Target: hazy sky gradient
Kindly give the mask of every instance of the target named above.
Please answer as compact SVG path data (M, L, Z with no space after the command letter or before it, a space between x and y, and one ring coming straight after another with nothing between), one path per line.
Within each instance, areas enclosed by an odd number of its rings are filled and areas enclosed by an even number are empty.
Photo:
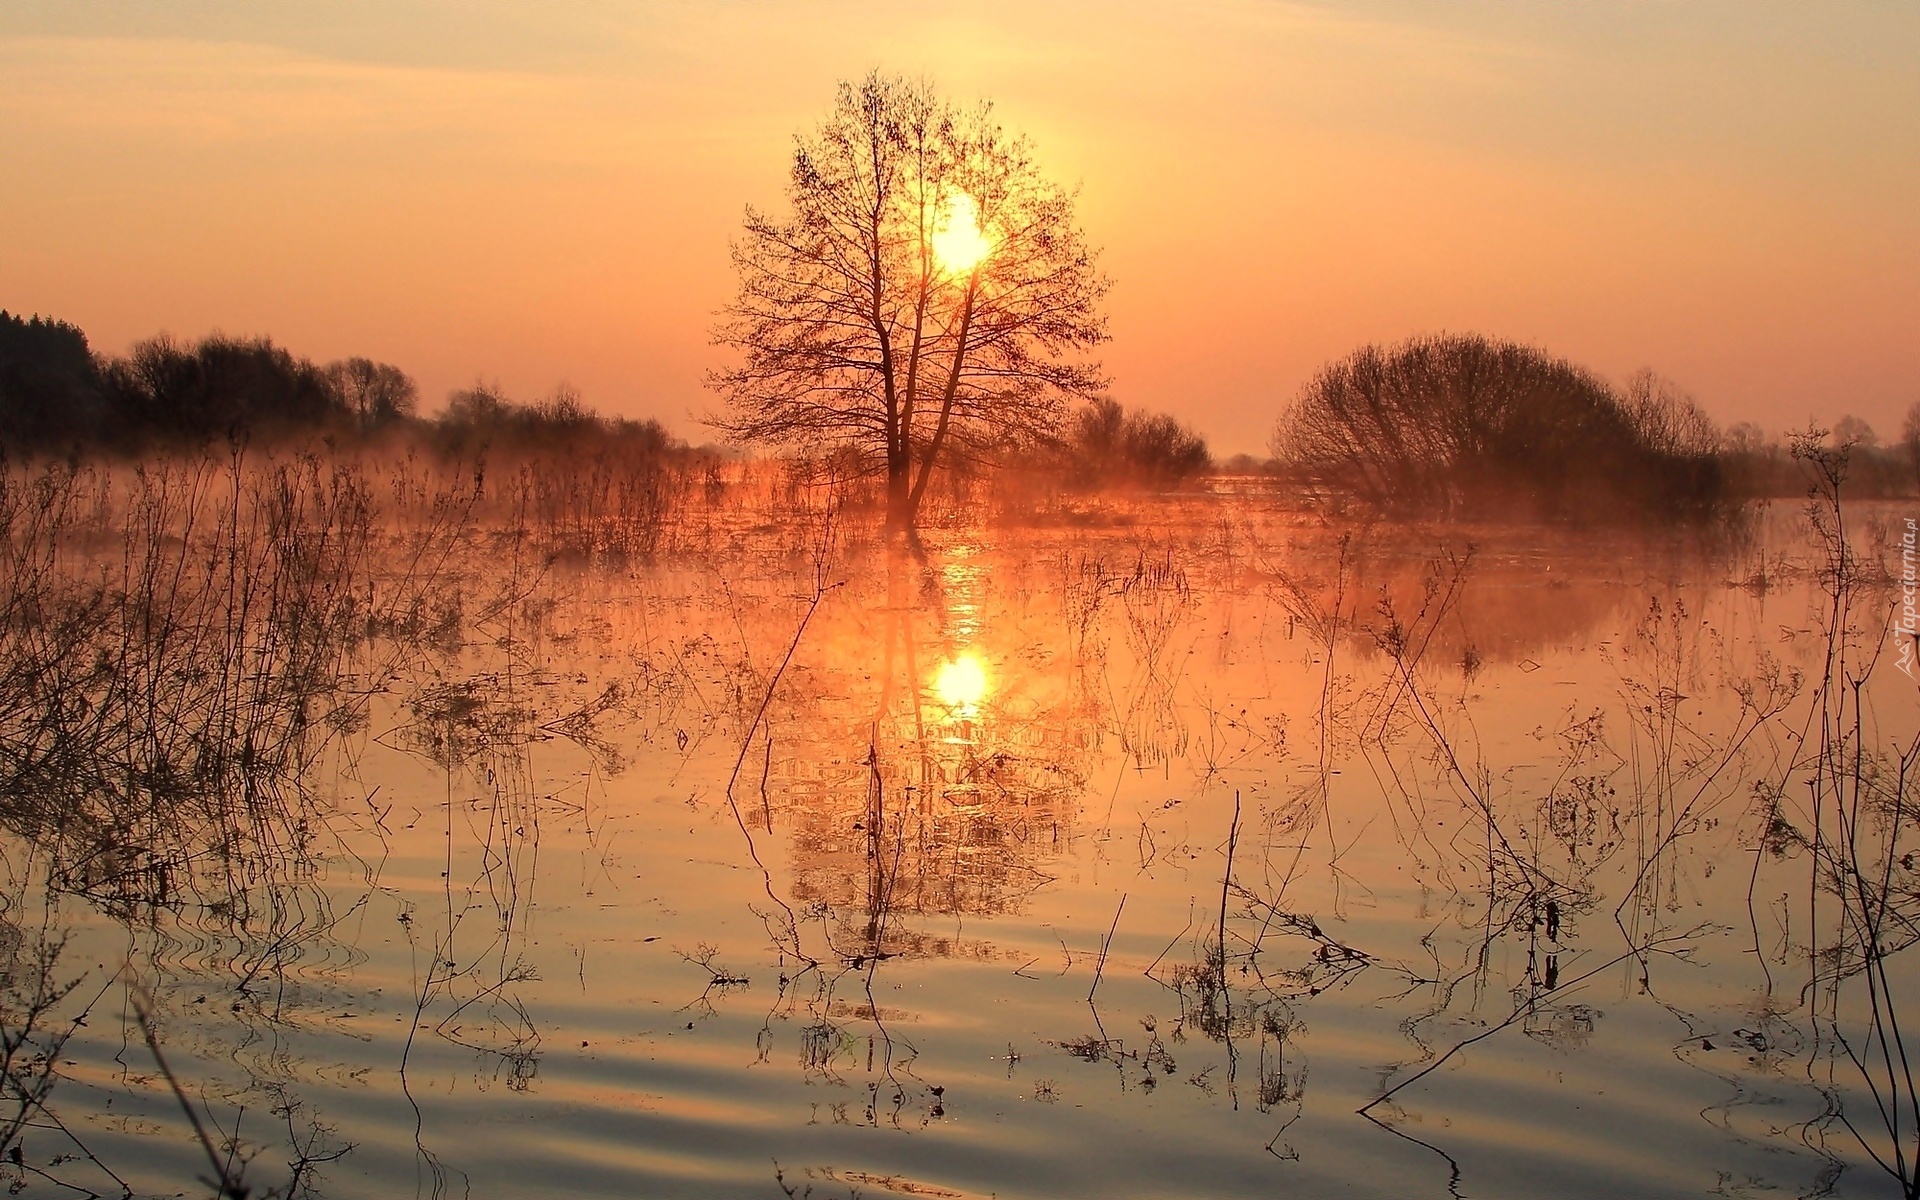
M825 113L836 82L873 68L927 75L953 98L993 97L1007 125L1032 134L1055 177L1081 184L1081 218L1117 283L1111 297L1115 396L1189 418L1225 453L1263 450L1274 416L1314 367L1363 343L1441 330L1477 330L1536 343L1616 378L1650 365L1692 389L1718 418L1781 427L1855 411L1890 436L1920 386L1920 5L1720 3L1054 3L492 2L166 3L10 0L0 11L0 307L65 316L112 352L156 331L261 333L316 359L363 352L414 372L432 408L450 388L487 379L526 399L568 380L604 411L660 416L698 441L712 316L731 291L726 247L746 203L778 209L793 133Z

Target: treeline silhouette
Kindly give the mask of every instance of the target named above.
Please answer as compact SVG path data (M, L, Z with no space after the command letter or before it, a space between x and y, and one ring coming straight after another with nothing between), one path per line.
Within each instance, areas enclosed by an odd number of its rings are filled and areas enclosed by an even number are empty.
M368 433L414 416L418 394L412 381L397 368L358 358L319 366L261 338L209 337L190 345L163 335L139 343L123 358L95 356L80 328L62 321L0 313L0 438L14 451L56 451L81 446L129 450L197 443L213 438L317 430Z
M65 321L0 312L0 445L13 455L99 450L128 453L189 448L226 439L270 440L300 434L369 439L403 434L451 454L473 455L510 445L516 456L590 445L655 456L686 450L659 422L601 417L564 386L548 400L517 404L495 387L480 386L453 394L443 414L421 418L417 384L400 368L359 356L319 365L261 337L239 338L216 334L189 344L163 335L139 343L124 357L96 356L81 329Z
M1691 519L1722 513L1749 499L1801 494L1807 478L1786 443L1744 423L1722 432L1688 394L1649 371L1618 385L1536 348L1476 335L1438 335L1360 350L1320 370L1280 418L1265 464L1240 455L1221 466L1227 473L1277 475L1281 486L1356 499L1386 511L1448 517ZM423 418L416 383L400 368L358 356L320 365L262 338L215 335L190 343L162 335L137 344L122 358L94 354L82 329L66 321L0 312L0 450L11 458L180 451L231 440L264 442L322 436L337 443L393 441L457 458L488 459L492 470L559 468L591 478L599 492L623 492L622 511L652 510L670 459L681 473L714 474L715 455L692 450L658 422L601 416L565 385L537 402L517 402L486 384L454 392L441 413ZM1056 434L1005 460L1077 488L1180 487L1216 470L1204 438L1174 418L1098 397L1070 414ZM1911 495L1920 485L1920 403L1896 442L1886 446L1863 420L1846 416L1822 436L1847 452L1850 491L1860 497ZM954 467L970 478L984 461Z
M1826 430L1810 419L1807 427L1776 438L1752 423L1738 423L1723 433L1719 453L1724 465L1729 493L1735 499L1798 496L1806 492L1808 484L1807 466L1793 454L1793 442L1811 435L1813 441L1842 456L1848 495L1858 499L1880 499L1913 496L1920 490L1920 405L1919 401L1908 411L1902 438L1887 445L1865 420L1846 414Z
M408 438L448 456L487 457L499 468L565 453L582 460L631 462L689 452L657 421L602 417L564 384L546 399L518 403L490 384L455 391L440 414L421 417L417 384L398 367L358 357L318 365L265 339L214 335L190 344L163 335L139 343L123 358L96 356L79 327L57 320L0 313L0 444L11 454L62 454L78 449L136 453L183 448L239 437L266 441L316 432L340 439ZM1174 487L1207 471L1213 464L1204 439L1169 415L1129 409L1103 396L1071 416L1059 437L1043 443L1033 463L1081 487Z
M84 430L91 437L103 432L105 415L100 368L81 329L68 323L38 316L27 320L0 309L0 439L13 446L41 446L69 438Z
M585 404L577 391L562 384L550 397L529 403L513 402L496 386L482 385L452 393L445 410L428 424L434 445L448 454L473 455L491 450L514 458L560 451L617 450L627 454L662 455L687 448L657 421L602 416Z

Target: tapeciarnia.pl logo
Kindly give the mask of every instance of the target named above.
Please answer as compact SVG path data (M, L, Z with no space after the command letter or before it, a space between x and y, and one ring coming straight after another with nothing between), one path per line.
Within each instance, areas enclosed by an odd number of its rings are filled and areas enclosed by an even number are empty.
M1901 606L1896 618L1894 634L1898 656L1896 666L1911 679L1920 680L1916 673L1916 647L1920 645L1920 613L1917 609L1916 594L1920 589L1920 575L1917 571L1916 546L1917 527L1915 518L1907 518L1902 539Z

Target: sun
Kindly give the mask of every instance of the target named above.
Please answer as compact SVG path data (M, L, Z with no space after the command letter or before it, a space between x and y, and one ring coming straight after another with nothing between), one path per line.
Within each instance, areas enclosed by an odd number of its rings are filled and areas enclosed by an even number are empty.
M931 243L937 261L948 272L957 275L965 274L975 269L993 250L992 243L982 229L977 205L971 196L961 191L953 197L947 219L932 236Z
M941 703L962 717L971 718L976 714L990 687L985 665L979 655L971 651L964 651L938 666L933 682L933 690Z

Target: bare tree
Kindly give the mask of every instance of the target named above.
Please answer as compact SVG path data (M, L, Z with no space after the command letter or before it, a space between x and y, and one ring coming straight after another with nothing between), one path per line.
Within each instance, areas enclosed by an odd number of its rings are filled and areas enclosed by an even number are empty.
M1841 417L1833 427L1832 436L1835 443L1840 444L1863 447L1870 450L1877 448L1880 443L1879 435L1865 419L1850 413Z
M1628 378L1621 402L1646 445L1657 452L1677 456L1704 457L1716 454L1725 448L1726 439L1692 395L1650 369L1641 369Z
M414 416L418 406L418 393L414 381L397 367L360 357L330 363L324 370L324 375L341 402L363 430L369 430Z
M816 451L851 446L887 473L889 525L911 529L930 476L945 456L978 455L1055 436L1068 400L1096 393L1102 382L1097 366L1079 356L1107 338L1099 304L1109 285L1074 221L1072 195L1042 177L1027 140L1004 132L987 103L963 111L941 100L923 83L873 74L857 85L842 83L832 112L813 134L798 136L787 191L792 215L783 221L749 208L743 237L732 246L739 291L716 330L716 341L741 352L739 364L709 377L726 406L711 422L736 438Z
M1168 414L1128 409L1109 397L1098 397L1076 413L1066 433L1065 469L1081 483L1097 485L1124 483L1169 487L1210 469L1213 460L1203 437Z

